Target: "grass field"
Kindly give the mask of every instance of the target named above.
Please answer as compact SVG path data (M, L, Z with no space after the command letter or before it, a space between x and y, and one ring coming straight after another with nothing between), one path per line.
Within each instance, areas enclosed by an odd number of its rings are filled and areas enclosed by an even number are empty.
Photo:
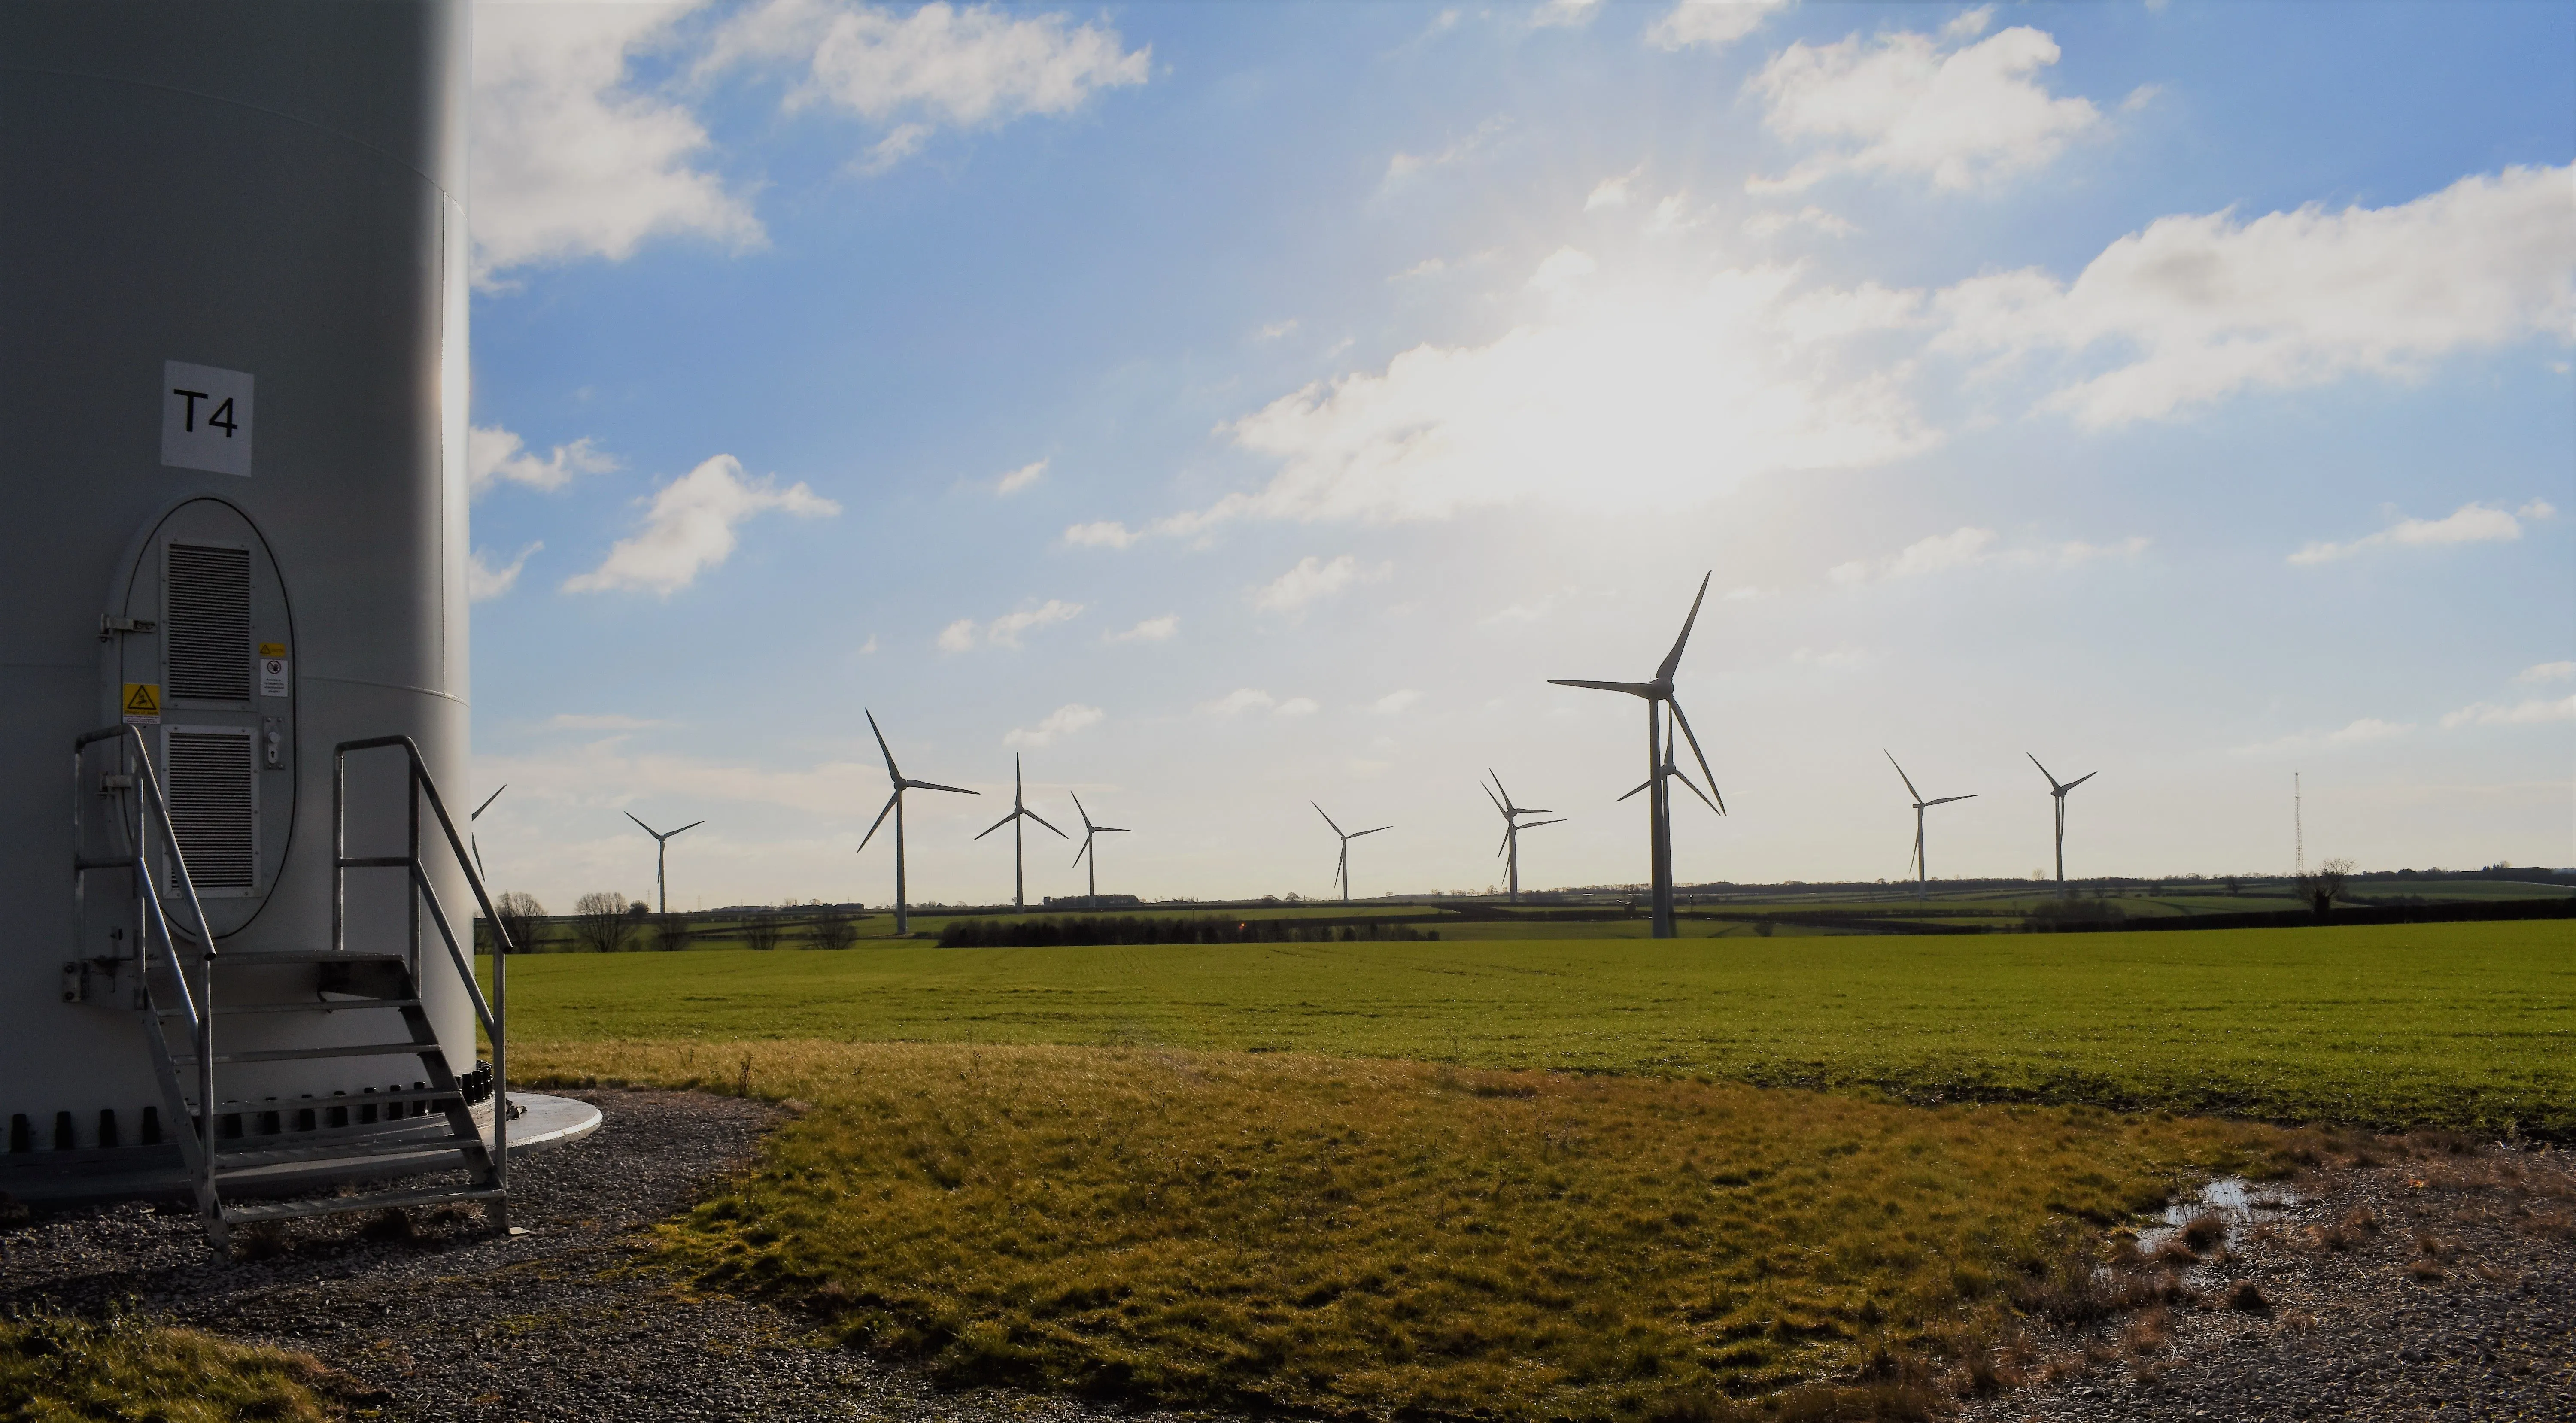
M254 1419L312 1423L349 1416L342 1397L349 1379L333 1375L310 1356L224 1340L195 1330L155 1327L131 1316L113 1315L100 1321L61 1317L0 1317L0 1418L14 1423L72 1423L77 1420L151 1420L155 1423L223 1423Z
M793 1039L1153 1046L1427 1060L1467 1066L1706 1076L1762 1084L1886 1089L1913 1100L2018 1099L2384 1125L2421 1124L2576 1135L2576 943L2563 920L2188 933L1616 941L948 950L921 948L520 957L511 964L512 1025L518 1044Z

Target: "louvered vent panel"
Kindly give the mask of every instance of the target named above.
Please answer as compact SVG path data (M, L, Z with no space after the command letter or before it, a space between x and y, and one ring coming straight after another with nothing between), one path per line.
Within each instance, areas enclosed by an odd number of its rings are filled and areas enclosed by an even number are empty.
M172 729L167 738L167 789L175 834L195 884L200 891L255 889L256 862L253 743L247 734L196 732ZM175 867L169 872L172 890L180 888Z
M173 543L168 548L166 599L167 694L174 697L245 701L251 696L250 593L250 556L248 550Z

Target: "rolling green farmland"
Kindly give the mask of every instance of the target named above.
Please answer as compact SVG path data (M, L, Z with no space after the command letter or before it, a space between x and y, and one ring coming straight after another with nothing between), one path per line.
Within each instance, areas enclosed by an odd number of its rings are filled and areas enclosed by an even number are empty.
M1739 937L1673 944L1607 939L1415 943L944 950L907 946L816 952L526 956L511 963L513 1030L519 1044L794 1039L1175 1046L1420 1059L1474 1066L1696 1075L1757 1083L1886 1089L1914 1099L2022 1099L2375 1124L2423 1123L2576 1135L2576 933L2563 921L2164 933L1931 937Z

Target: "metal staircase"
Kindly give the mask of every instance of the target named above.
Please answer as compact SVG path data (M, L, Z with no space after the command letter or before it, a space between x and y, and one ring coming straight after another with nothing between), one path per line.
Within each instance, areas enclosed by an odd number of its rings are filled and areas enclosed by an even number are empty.
M144 1027L168 1118L210 1242L220 1251L236 1226L329 1214L463 1202L483 1203L495 1229L507 1229L506 960L512 945L413 741L403 735L342 743L334 751L333 916L330 947L319 950L226 951L211 932L162 785L143 735L129 725L88 733L75 745L75 899L86 896L92 873L124 871L132 887L131 1002ZM407 759L408 849L404 856L347 855L347 764L350 754L396 749ZM459 1075L436 1037L423 1000L422 921L432 923L492 1048L492 1067ZM383 1060L405 1082L282 1099L226 1091L226 1068L317 1060ZM421 860L424 803L493 930L492 996L487 999ZM346 946L347 874L351 870L405 872L409 940L403 952L351 952ZM255 1019L278 1025L257 1037L290 1045L229 1048L218 1041L217 1024ZM463 1178L436 1185L348 1194L349 1182L437 1174ZM114 824L99 829L111 852L94 856L88 804L102 798L114 802ZM250 1203L253 1198L335 1183L345 1193ZM473 1108L487 1094L491 1103L489 1145ZM98 771L102 746L115 754L115 770Z

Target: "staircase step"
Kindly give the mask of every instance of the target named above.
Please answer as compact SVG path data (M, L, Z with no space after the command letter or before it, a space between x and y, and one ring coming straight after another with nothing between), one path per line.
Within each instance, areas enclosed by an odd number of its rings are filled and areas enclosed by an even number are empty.
M507 1192L500 1187L469 1187L420 1190L409 1192L327 1198L253 1206L225 1207L222 1213L226 1224L233 1225L382 1209L393 1209L458 1202L504 1200Z
M396 1009L423 1006L422 1000L415 998L375 998L357 997L347 999L218 1006L216 1016L354 1010ZM175 1006L156 1009L161 1017L187 1017L187 1010Z
M298 1146L218 1150L215 1169L219 1178L290 1163L329 1161L359 1161L394 1156L442 1153L465 1157L465 1164L474 1164L469 1154L469 1140L452 1134L422 1135L394 1141L357 1142L341 1139ZM471 1140L473 1145L480 1145L479 1136Z
M438 1043L394 1043L358 1044L328 1047L248 1051L216 1054L213 1060L217 1065L293 1061L368 1056L441 1054L443 1050ZM196 1054L173 1054L170 1060L174 1064L196 1064Z
M322 964L405 966L408 960L404 954L314 950L282 950L278 951L221 951L215 955L213 962L217 967Z
M381 1107L395 1102L429 1104L463 1100L461 1091L423 1088L418 1090L362 1093L324 1098L310 1097L256 1101L218 1101L217 1115L275 1112L286 1113L307 1109L321 1109L344 1106L354 1109L369 1105ZM194 1106L191 1101L187 1115L194 1117Z

